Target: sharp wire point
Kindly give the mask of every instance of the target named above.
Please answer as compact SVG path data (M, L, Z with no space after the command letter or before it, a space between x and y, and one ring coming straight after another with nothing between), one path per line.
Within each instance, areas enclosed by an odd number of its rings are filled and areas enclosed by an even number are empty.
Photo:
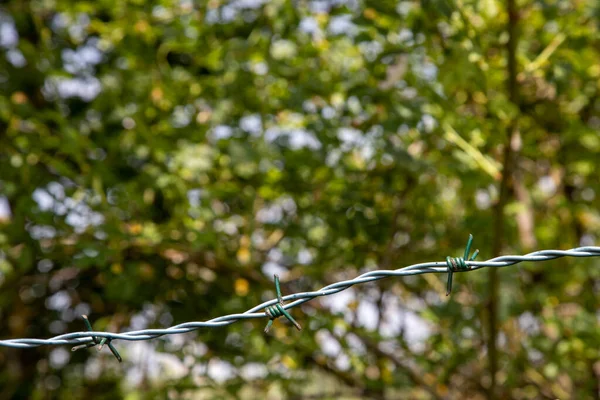
M96 350L101 351L103 347L107 341L107 338L102 338L99 343Z
M110 350L115 357L120 362L122 362L122 359L119 353L112 343L110 339L107 343L108 346Z

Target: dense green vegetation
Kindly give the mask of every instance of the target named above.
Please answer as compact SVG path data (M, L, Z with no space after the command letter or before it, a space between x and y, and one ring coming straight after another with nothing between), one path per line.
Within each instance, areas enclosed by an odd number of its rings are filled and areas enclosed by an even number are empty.
M279 271L284 293L309 290L377 268L389 269L460 255L471 232L484 260L495 255L600 244L600 3L595 0L376 0L209 0L116 1L10 0L0 4L0 338L45 337L85 329L80 314L88 314L95 329L112 331L163 326L243 311L274 296L272 274ZM225 327L140 343L115 342L125 361L120 365L107 350L70 352L68 346L24 350L0 348L0 398L269 398L435 398L600 399L600 260L562 259L556 261L456 275L453 296L445 297L445 275L426 275L366 284L291 311L304 331L278 319L267 336L262 332L266 319L241 322Z

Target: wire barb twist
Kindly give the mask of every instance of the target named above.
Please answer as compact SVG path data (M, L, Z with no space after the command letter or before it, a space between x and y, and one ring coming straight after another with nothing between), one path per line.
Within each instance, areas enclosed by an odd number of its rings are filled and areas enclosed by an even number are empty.
M31 348L46 345L75 345L73 349L87 348L105 343L107 344L117 359L121 361L120 356L110 341L115 340L141 341L154 339L165 335L180 334L191 332L203 328L213 328L226 326L243 319L270 318L270 326L275 318L284 315L294 324L295 320L286 311L318 297L332 295L347 289L357 284L375 281L389 277L394 277L435 273L452 273L462 271L471 271L488 267L500 268L514 265L525 261L532 262L540 262L565 257L600 257L600 247L596 246L579 247L567 250L542 250L523 255L509 255L497 257L486 261L474 261L477 252L469 257L470 245L472 241L471 236L463 258L451 258L441 262L429 262L416 264L394 270L376 270L367 272L352 279L338 282L328 285L316 291L297 293L281 297L279 286L279 280L276 276L276 286L278 293L278 298L260 304L242 313L221 316L205 321L185 322L165 329L148 329L131 331L124 333L92 332L90 323L86 322L87 331L63 334L47 339L24 338L0 340L0 346L16 348ZM283 306L283 300L292 302Z
M469 233L469 237L466 248L465 247L464 257L458 257L454 258L449 256L446 257L446 263L448 267L448 275L446 296L448 296L451 292L453 280L453 272L467 271L472 268L467 264L467 261L474 261L479 253L478 249L469 257L472 244L473 240L473 235Z
M278 302L275 305L266 307L265 310L265 315L270 318L264 330L265 333L268 333L275 319L281 316L285 316L298 330L301 330L301 327L289 313L285 310L280 288L279 276L275 273L274 277Z
M100 339L97 336L91 335L92 341L88 343L86 343L72 347L73 352L83 348L89 348L98 345L96 350L101 351L105 343L119 362L122 362L122 358L115 347L111 343L112 339L107 337ZM87 315L82 315L86 328L90 332L94 331L93 330L88 318Z

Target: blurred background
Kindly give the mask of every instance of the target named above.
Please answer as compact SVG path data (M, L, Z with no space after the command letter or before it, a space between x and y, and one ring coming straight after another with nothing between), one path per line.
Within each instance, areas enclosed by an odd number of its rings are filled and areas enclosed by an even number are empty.
M0 338L47 337L85 329L81 315L88 314L95 329L117 332L203 320L242 311L274 297L273 273L281 275L283 294L312 290L375 269L389 269L461 255L470 232L483 258L542 250L600 244L600 3L595 0L375 0L161 0L36 1L10 0L0 6ZM304 328L300 333L284 319L277 320L269 334L263 334L266 318L143 342L114 341L125 361L120 365L107 349L70 352L70 345L22 349L0 348L0 398L29 399L399 399L600 399L600 259L562 259L455 275L453 295L445 297L445 274L407 277L360 285L333 296L314 300L291 312Z

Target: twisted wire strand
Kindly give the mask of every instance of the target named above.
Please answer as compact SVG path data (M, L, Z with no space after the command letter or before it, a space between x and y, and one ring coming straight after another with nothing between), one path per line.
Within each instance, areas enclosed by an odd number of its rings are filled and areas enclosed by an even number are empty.
M109 340L121 340L132 341L149 340L166 335L187 333L202 328L211 328L225 326L242 319L270 318L269 314L258 311L281 303L277 298L262 303L242 313L225 315L205 321L187 322L163 329L147 329L118 333L87 331L77 332L59 335L48 339L14 339L0 340L0 346L16 348L29 348L47 345L64 345L71 344L78 345L90 343L102 338ZM416 275L431 273L449 273L447 261L421 263L394 270L375 270L360 275L353 279L337 282L326 286L316 291L299 293L283 296L281 300L293 302L280 306L287 310L296 307L317 297L332 295L347 289L354 285L375 281L389 277ZM460 272L468 272L487 267L501 268L527 261L532 262L540 262L565 257L600 257L600 247L594 246L586 246L565 250L545 250L533 252L525 255L509 255L497 257L486 261L476 261L464 260L469 269Z

